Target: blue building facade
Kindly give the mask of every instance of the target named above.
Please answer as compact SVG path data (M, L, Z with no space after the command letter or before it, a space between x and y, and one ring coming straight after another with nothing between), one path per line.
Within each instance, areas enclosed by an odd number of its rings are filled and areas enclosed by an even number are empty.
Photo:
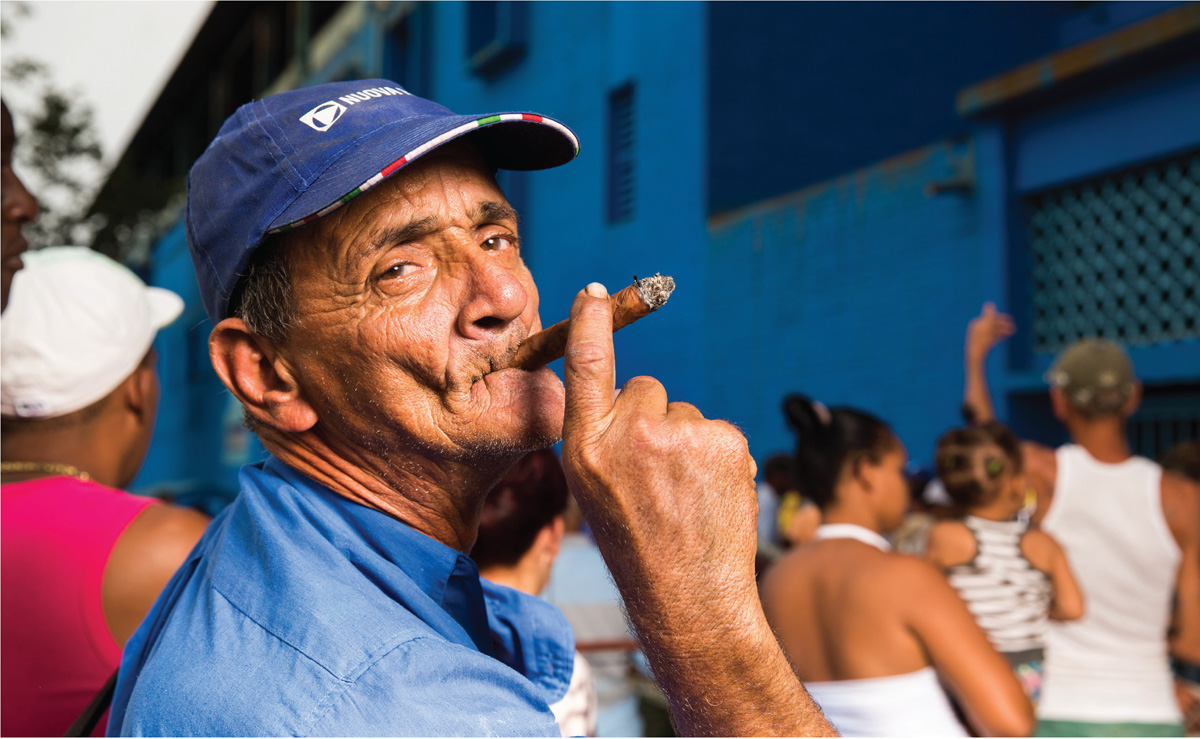
M1200 21L1197 3L363 3L320 4L323 24L256 94L335 79L386 76L461 113L530 109L568 122L582 139L579 159L554 171L502 174L502 185L523 215L524 250L541 292L543 321L560 320L577 291L594 279L615 288L655 271L674 276L679 287L665 309L617 334L618 382L644 373L662 380L670 396L740 425L759 460L793 445L779 411L783 395L793 391L871 411L891 422L918 464L928 464L937 435L959 420L964 327L986 299L1017 316L1020 333L997 351L990 369L999 412L1032 439L1058 440L1041 377L1056 349L1078 335L1105 334L1126 342L1148 387L1146 407L1135 423L1138 448L1154 454L1175 438L1200 437L1200 330L1196 326L1197 218L1200 181ZM150 280L184 294L189 312L160 338L164 399L151 455L135 486L217 504L236 488L236 468L262 454L207 362L207 331L179 223L154 238L143 267ZM183 64L222 68L217 50Z

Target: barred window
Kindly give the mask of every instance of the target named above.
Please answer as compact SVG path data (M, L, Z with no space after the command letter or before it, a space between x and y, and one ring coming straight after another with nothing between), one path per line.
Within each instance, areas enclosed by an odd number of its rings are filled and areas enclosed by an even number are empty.
M1129 345L1162 343L1200 336L1200 233L1200 149L1160 161L1033 195L1026 199L1029 216L1034 308L1033 343L1036 352L1054 352L1080 337L1101 336Z

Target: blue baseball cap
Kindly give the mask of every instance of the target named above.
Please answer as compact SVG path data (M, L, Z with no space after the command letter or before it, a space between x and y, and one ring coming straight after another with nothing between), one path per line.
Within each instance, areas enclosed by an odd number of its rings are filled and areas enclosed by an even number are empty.
M228 316L230 296L256 248L268 235L296 229L336 210L417 158L458 137L469 135L489 163L501 169L534 170L564 165L578 154L578 139L564 124L536 113L519 112L460 116L433 102L413 95L393 81L374 79L331 83L284 92L241 106L228 120L189 172L186 217L187 238L206 312L214 324Z

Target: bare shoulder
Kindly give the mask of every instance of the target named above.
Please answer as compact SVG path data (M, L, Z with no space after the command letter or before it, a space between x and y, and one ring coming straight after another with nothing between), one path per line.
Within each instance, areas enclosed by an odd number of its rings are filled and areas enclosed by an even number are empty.
M102 587L102 598L105 616L109 629L117 643L123 645L144 617L165 585L184 562L210 521L207 516L195 510L169 505L151 505L144 509L130 524L117 541L105 566Z
M894 553L883 556L879 569L878 584L884 587L889 586L905 591L912 600L919 601L918 593L949 590L949 586L944 575L935 565L923 558L904 554Z
M938 567L945 568L965 564L973 559L977 550L977 543L973 534L963 522L954 520L939 521L930 529L927 547L928 560Z
M1164 515L1173 533L1178 540L1182 535L1185 541L1193 541L1200 538L1200 485L1195 482L1173 472L1164 471L1162 476L1161 491L1162 504Z
M961 600L941 570L925 559L903 554L886 555L887 563L879 568L877 575L874 579L875 587L883 591L898 610L904 620L910 624L931 623L945 613L946 609L961 606Z
M169 537L192 535L197 539L203 534L211 520L207 515L195 509L171 504L163 504L148 507L134 522L131 526L138 526L147 535L157 537Z
M130 525L120 539L119 545L132 553L162 563L165 567L177 568L203 534L211 520L208 516L194 509L167 504L148 506Z

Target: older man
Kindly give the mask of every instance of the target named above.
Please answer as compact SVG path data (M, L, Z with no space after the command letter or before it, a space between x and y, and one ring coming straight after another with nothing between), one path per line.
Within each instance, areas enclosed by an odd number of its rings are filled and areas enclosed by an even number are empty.
M494 182L494 168L538 169L565 164L577 153L576 137L560 123L532 114L458 116L383 79L326 85L279 94L242 107L226 123L189 175L188 236L206 307L216 326L210 340L212 363L273 456L242 472L240 497L216 520L129 644L117 689L109 733L179 735L558 735L548 704L563 696L571 676L573 638L560 612L528 595L482 582L469 557L484 494L521 455L563 436L567 477L595 531L683 733L794 734L832 731L792 673L764 619L754 586L754 468L740 433L684 404L668 404L661 384L639 377L615 395L610 305L603 285L590 284L574 303L564 386L552 371L508 368L519 343L540 327L537 289L520 256L517 217Z

